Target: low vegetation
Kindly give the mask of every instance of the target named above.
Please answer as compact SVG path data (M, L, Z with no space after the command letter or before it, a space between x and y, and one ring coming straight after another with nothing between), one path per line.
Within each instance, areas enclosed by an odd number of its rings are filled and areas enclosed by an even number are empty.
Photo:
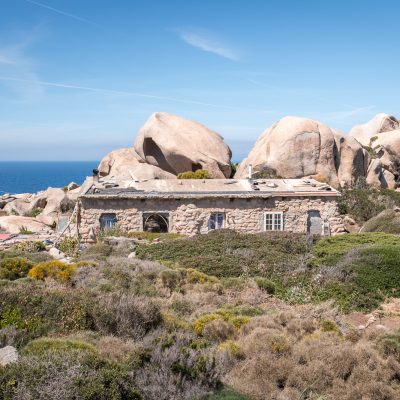
M81 251L65 241L65 248L72 248L73 261L69 264L48 258L40 243L28 242L0 253L0 347L11 345L17 348L20 356L17 362L0 369L0 398L10 400L34 399L189 400L262 400L266 399L351 400L356 398L394 400L400 397L400 334L372 327L362 332L350 324L345 313L374 310L387 298L400 297L399 259L400 237L382 233L353 234L322 239L305 235L271 234L240 234L228 231L219 231L192 238L165 235L129 234L137 239L135 259L126 257L133 251L129 240L115 247L102 241Z

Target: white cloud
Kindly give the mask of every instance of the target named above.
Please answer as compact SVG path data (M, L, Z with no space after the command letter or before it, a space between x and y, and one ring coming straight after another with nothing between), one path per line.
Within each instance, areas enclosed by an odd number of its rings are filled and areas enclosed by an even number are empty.
M17 78L17 80L2 81L6 85L12 90L20 95L24 101L28 101L38 99L44 92L43 86L38 81L39 79L34 69L34 62L27 54L27 50L33 39L33 36L28 36L26 39L17 43L6 45L0 48L0 75L5 75Z
M181 39L186 43L201 50L215 54L221 57L226 58L233 61L240 61L240 56L237 50L234 49L215 38L208 32L204 31L184 30L178 30Z
M352 109L342 111L338 111L331 113L327 116L330 120L334 121L343 120L359 116L366 115L370 115L372 112L376 107L375 105L369 105L371 106L356 107L350 108Z
M86 19L78 16L74 14L68 13L56 8L48 6L48 5L32 0L24 0L29 3L37 6L54 12L61 15L86 23L90 24L95 25L92 21Z

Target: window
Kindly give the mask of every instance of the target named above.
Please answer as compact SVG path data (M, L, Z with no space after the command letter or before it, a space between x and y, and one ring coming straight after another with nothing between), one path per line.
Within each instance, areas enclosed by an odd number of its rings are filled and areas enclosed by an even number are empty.
M222 229L224 226L224 214L222 213L212 213L210 217L209 224L209 229L212 230Z
M116 214L114 213L108 213L104 214L101 214L100 219L100 226L101 230L109 229L115 226L117 222Z
M283 212L269 212L265 214L265 230L268 231L282 231L283 229Z

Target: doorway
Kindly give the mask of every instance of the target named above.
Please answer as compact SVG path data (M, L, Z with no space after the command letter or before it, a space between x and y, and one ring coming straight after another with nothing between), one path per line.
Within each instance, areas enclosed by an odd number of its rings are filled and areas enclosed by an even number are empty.
M309 210L308 212L307 225L307 232L313 235L322 235L323 233L323 222L319 211L315 210Z

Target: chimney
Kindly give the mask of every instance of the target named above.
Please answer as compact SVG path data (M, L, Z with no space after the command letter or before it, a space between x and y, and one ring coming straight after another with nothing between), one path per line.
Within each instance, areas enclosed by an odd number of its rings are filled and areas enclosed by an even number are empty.
M252 168L252 164L249 164L248 169L248 179L251 180L252 178L252 173L253 175Z
M93 182L99 182L99 170L97 169L93 169Z

